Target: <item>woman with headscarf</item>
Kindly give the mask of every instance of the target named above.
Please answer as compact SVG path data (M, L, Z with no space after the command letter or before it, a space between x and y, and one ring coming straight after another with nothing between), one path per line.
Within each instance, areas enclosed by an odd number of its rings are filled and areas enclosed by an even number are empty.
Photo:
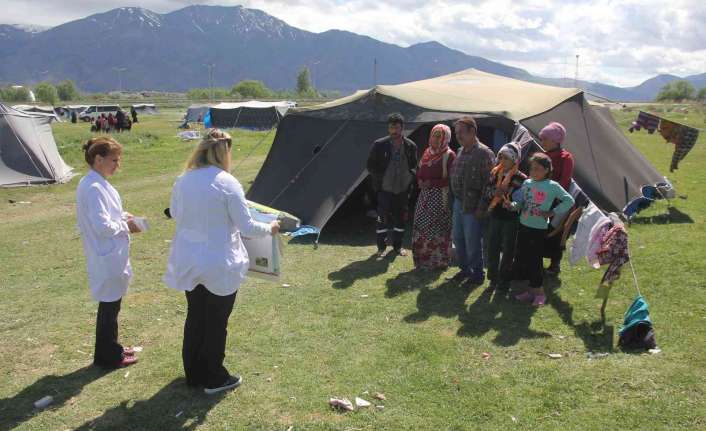
M566 191L569 191L574 171L574 160L572 154L562 147L566 137L566 130L564 126L557 122L551 122L540 131L539 136L541 140L542 147L551 160L553 168L551 180L558 182ZM561 240L562 235L555 233L553 236L549 235L545 244L545 257L549 257L551 260L550 266L546 269L548 275L557 276L560 272L560 265L563 255Z
M451 238L452 218L449 200L449 172L456 154L448 147L451 140L451 131L448 125L438 124L431 129L429 144L422 157L417 172L417 180L420 192L415 211L412 240L413 240L413 259L416 267L428 269L445 268L450 265L452 244Z

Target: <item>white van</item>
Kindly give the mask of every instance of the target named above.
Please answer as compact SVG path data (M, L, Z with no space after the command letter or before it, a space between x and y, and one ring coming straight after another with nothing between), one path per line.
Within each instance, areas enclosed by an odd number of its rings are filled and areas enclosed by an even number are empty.
M115 116L120 107L119 105L90 105L78 115L80 119L84 119L89 117L94 118L103 114L107 115L111 113Z

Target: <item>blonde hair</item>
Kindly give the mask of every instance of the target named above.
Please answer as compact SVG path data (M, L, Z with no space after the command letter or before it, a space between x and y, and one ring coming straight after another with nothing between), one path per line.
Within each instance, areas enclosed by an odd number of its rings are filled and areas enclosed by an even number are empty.
M218 129L210 129L188 159L185 166L185 171L188 171L209 166L215 166L220 168L229 173L231 166L231 161L227 150L232 146L232 139L230 135Z
M84 158L89 166L93 166L96 156L99 155L106 158L110 154L122 154L122 145L113 138L108 136L101 136L90 139L84 144L82 148L84 152Z

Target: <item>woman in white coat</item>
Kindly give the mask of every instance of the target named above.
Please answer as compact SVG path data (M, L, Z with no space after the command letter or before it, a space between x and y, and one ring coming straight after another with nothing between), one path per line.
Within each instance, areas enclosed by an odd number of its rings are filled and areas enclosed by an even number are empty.
M117 320L122 298L125 294L132 276L132 271L129 259L129 233L140 232L131 214L123 212L121 199L118 193L107 180L115 173L120 166L122 147L118 142L109 137L98 137L89 140L83 147L85 160L91 168L87 174L79 183L76 196L77 217L87 263L87 271L90 288L93 299L99 302L96 326L96 338L94 356L94 364L106 368L116 368L134 364L137 360L132 349L124 349L118 341L118 325Z
M228 319L233 308L237 292L246 275L249 265L248 255L240 236L259 237L279 233L279 223L265 224L251 219L241 184L229 173L230 167L232 139L227 133L214 129L209 131L187 162L185 170L173 186L169 211L177 223L164 281L169 287L185 292L188 306L184 332L182 355L187 384L193 387L204 387L205 393L210 394L234 388L241 384L241 376L232 376L224 366Z

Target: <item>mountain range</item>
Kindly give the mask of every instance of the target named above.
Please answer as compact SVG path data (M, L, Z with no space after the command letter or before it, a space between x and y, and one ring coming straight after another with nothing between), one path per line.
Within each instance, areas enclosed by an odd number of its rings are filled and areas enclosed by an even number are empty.
M369 37L345 31L333 30L315 33L296 28L262 11L243 7L205 6L196 5L163 14L136 7L119 8L47 29L0 24L0 84L30 84L42 81L74 80L81 89L94 92L118 89L180 91L209 85L209 65L213 65L214 86L228 87L243 79L257 79L274 89L294 88L297 72L305 66L310 69L313 83L317 88L350 92L379 83L391 84L428 78L470 68L523 80L567 87L575 85L574 80L537 77L526 71L449 48L437 42L427 42L404 47L382 42ZM680 78L673 75L659 75L635 87L625 88L579 80L578 86L594 94L614 100L629 101L651 101L664 84ZM685 78L699 88L706 86L706 73Z

